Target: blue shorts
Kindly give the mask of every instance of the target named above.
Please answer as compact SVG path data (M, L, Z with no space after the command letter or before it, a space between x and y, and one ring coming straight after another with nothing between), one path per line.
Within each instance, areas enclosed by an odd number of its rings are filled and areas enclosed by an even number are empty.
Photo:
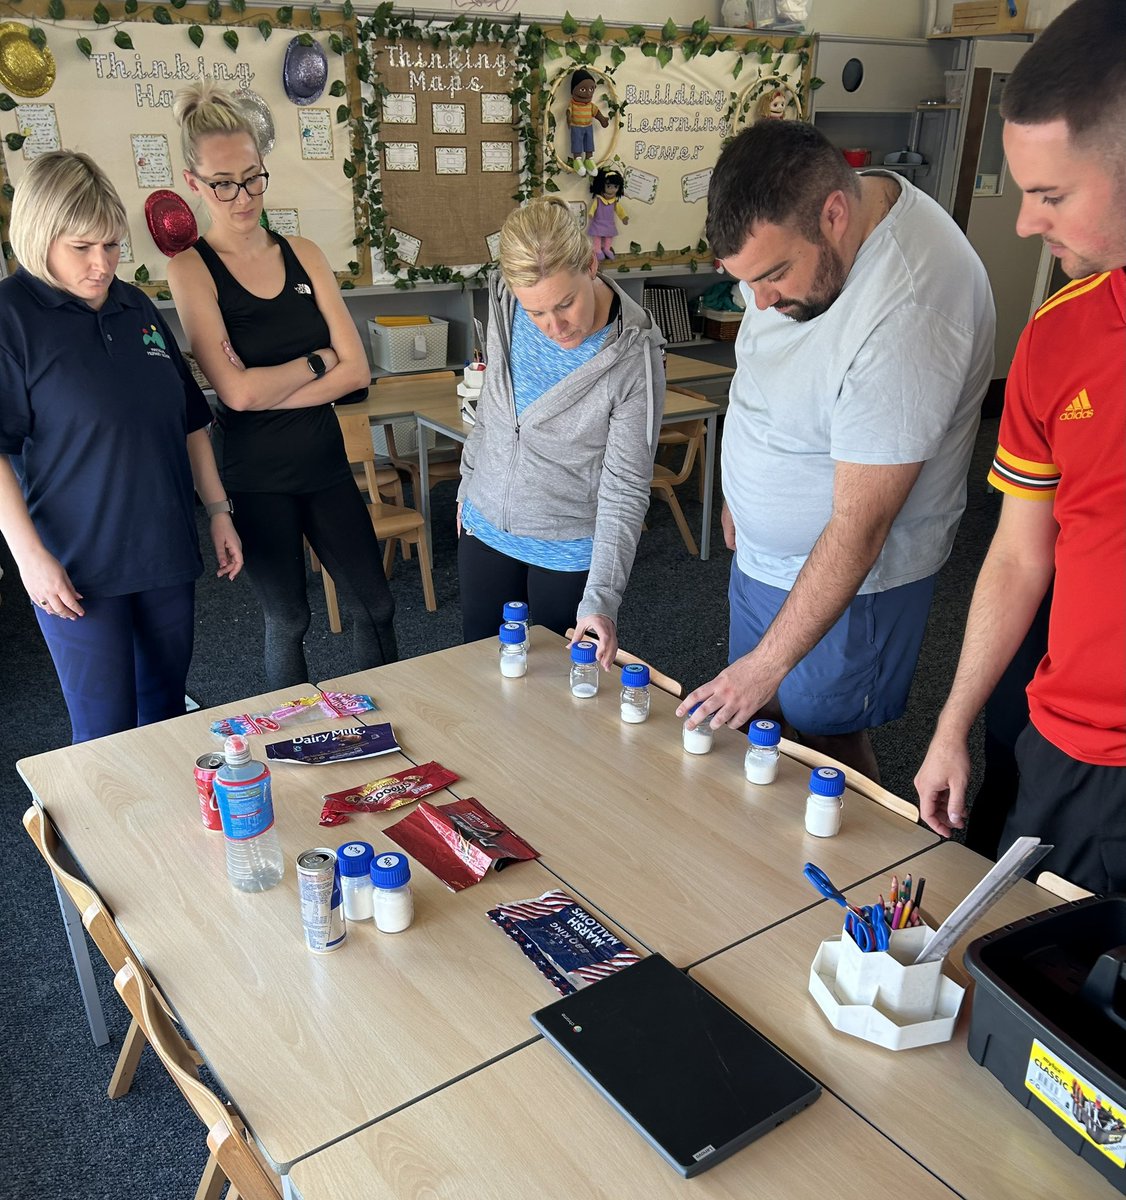
M936 579L935 575L897 588L855 597L848 609L802 661L784 679L777 693L784 718L800 732L823 735L845 734L881 725L903 715L924 634ZM733 560L729 590L730 613L729 662L742 657L756 646L790 593L744 575Z
M571 157L592 157L594 152L594 136L593 125L587 126L570 126Z

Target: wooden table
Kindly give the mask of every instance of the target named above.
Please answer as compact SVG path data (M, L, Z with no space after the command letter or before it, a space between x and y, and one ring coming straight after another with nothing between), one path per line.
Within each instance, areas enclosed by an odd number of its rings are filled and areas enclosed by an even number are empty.
M665 374L667 384L680 384L732 377L735 369L732 367L668 351L665 358Z
M816 1200L876 1200L897 1195L920 1200L953 1200L955 1194L827 1092L811 1106L738 1153L690 1181L682 1180L620 1115L542 1040L295 1165L290 1176L293 1192L304 1200L367 1200L376 1196L415 1200L572 1200L577 1197L630 1200L694 1197L700 1200L747 1200L770 1197Z
M653 688L650 720L630 726L619 719L619 673L604 674L597 697L578 701L569 693L569 659L564 638L533 626L528 675L516 680L499 676L496 641L490 639L325 683L325 690L372 692L411 757L436 758L463 778L452 788L458 795L474 795L538 847L545 867L627 930L633 939L684 967L818 901L801 872L806 860L816 860L842 888L938 843L936 835L851 792L847 797L843 832L834 839L813 838L803 831L809 769L784 757L776 784L763 788L747 783L742 770L747 738L730 729L718 730L714 752L704 757L684 753L674 698Z
M1033 1113L1022 1108L990 1073L973 1061L966 1049L971 997L965 999L952 1042L895 1053L833 1030L807 991L810 966L820 941L841 932L840 909L826 902L734 947L694 969L691 974L793 1057L847 1105L968 1200L998 1200L1003 1197L1100 1200L1119 1195L1108 1183L1067 1149ZM959 844L946 843L914 858L909 865L915 877L925 876L924 910L941 921L985 873L990 863ZM953 949L948 962L960 966L965 948L975 936L1060 902L1057 897L1022 881ZM872 902L874 895L861 894L859 902Z
M426 431L431 430L464 444L473 427L461 417L461 400L456 391L456 381L447 377L431 380L421 379L408 382L385 383L372 387L366 400L346 408L350 413L365 413L375 423L407 418L416 418L419 431L418 444L420 484L418 502L427 530L428 544L432 546L428 453ZM670 388L666 392L662 426L679 424L702 418L706 424L703 464L704 478L704 502L701 526L700 557L705 560L709 558L717 424L720 407L712 401Z
M382 850L398 849L378 832L410 810L365 815L333 830L318 826L322 793L365 782L410 765L398 754L326 767L278 763L272 766L276 821L287 865L282 884L262 894L238 893L226 880L223 835L202 828L192 772L193 760L215 746L207 725L218 716L274 707L302 692L275 693L27 759L17 765L30 789L43 803L78 864L110 906L124 935L155 979L223 1088L232 1096L269 1159L281 1169L318 1147L533 1038L528 1016L555 995L519 952L485 917L485 910L500 902L539 895L559 882L537 862L519 864L455 896L424 868L413 870L416 920L407 934L384 936L370 922L352 923L343 947L322 957L304 949L294 861L307 848L363 838ZM356 721L315 722L287 733L250 738L257 753L265 742Z

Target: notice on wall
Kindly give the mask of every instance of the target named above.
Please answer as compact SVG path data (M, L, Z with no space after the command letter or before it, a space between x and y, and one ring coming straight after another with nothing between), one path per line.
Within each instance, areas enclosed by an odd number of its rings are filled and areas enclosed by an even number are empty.
M418 172L420 167L419 144L414 142L405 143L399 142L387 142L384 148L384 169L389 172L398 171Z
M417 124L417 106L415 96L411 93L393 93L384 97L382 103L382 119L385 124Z
M404 262L412 265L416 263L421 249L421 243L419 239L399 229L392 228L390 232L396 239L398 244L396 252L398 257Z
M130 134L137 186L142 189L171 189L174 185L171 154L167 137L163 134L142 134Z
M300 237L300 226L298 210L294 208L269 208L265 210L269 228L274 232L286 237Z
M300 149L302 158L308 160L331 160L334 156L332 121L332 115L327 108L303 108L298 115Z
M16 106L16 116L19 133L26 139L22 147L23 157L28 160L62 148L61 137L54 105L49 103L26 103Z
M408 229L420 244L414 266L473 266L482 263L488 239L515 205L519 153L515 130L508 138L501 126L513 126L512 90L517 50L512 46L481 41L465 48L451 41L435 46L429 41L372 39L369 44L375 87L388 89L381 101L383 151L380 160L382 201L389 228ZM410 97L415 114L422 107L422 119L411 132L415 165L406 167L400 140L401 116L412 108L402 97ZM388 256L406 263L401 240L399 248Z

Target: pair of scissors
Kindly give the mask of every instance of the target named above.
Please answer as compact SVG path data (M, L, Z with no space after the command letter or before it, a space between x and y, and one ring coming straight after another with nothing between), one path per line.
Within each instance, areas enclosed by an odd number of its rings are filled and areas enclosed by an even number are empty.
M824 898L831 900L845 908L850 914L863 919L862 910L848 903L843 894L835 886L822 869L814 864L807 862L803 869L803 875Z
M850 910L846 916L845 930L853 939L863 953L885 951L889 948L890 934L881 905L863 906L860 916Z

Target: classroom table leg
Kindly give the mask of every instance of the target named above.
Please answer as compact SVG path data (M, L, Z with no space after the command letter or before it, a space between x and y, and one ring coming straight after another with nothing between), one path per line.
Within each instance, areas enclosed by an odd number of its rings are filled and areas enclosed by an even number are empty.
M718 414L713 412L706 420L703 493L704 499L700 543L700 560L708 560L710 553L710 541L712 518L714 479L714 466L718 421Z
M66 934L94 1044L101 1047L110 1041L93 971L86 935L78 909L70 898L53 878Z
M419 487L422 494L416 501L423 518L427 548L431 566L433 566L433 541L431 525L430 493L427 436L428 425L421 416L416 415L419 470Z

